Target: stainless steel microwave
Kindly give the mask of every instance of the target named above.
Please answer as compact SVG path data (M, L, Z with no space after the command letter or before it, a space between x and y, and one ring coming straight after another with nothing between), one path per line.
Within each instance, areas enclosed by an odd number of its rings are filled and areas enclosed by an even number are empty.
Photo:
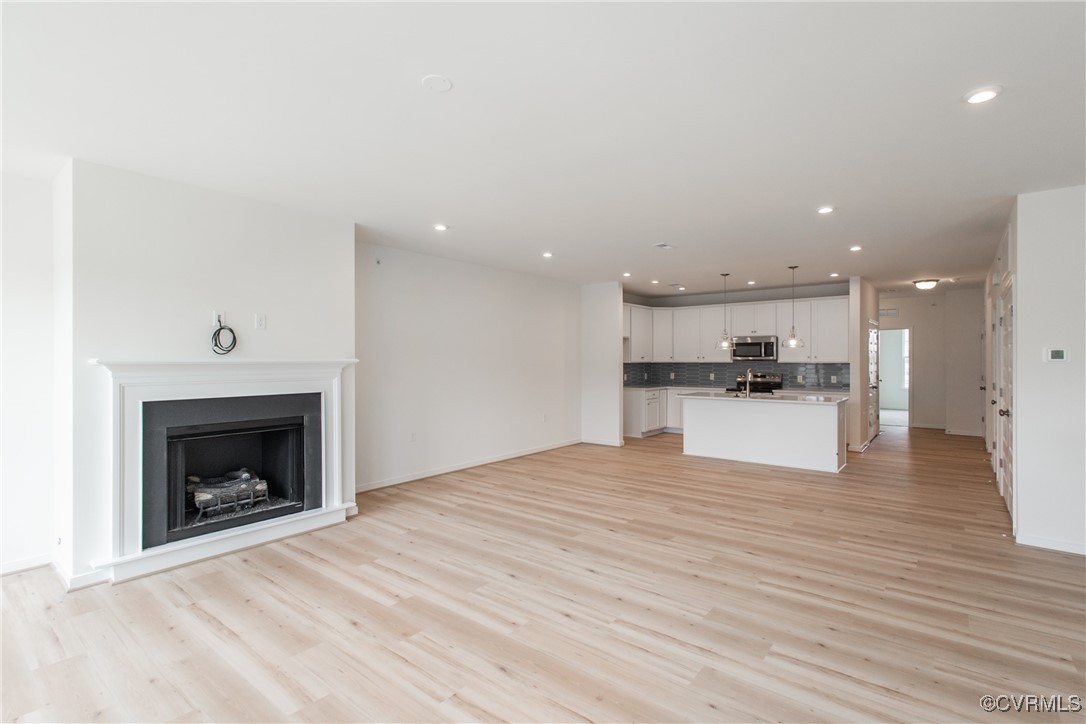
M736 361L749 361L762 360L777 361L777 346L778 340L777 336L750 336L733 338L733 350L732 359Z

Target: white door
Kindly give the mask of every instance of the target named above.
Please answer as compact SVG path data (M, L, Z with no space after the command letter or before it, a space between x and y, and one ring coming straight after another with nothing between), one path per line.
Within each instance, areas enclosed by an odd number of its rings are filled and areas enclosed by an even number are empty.
M1009 276L1002 288L999 300L999 313L998 326L1000 359L997 386L994 397L996 404L993 414L998 414L999 444L998 448L999 462L998 466L1000 487L1012 520L1012 533L1016 535L1017 527L1017 520L1014 495L1013 466L1013 310L1012 286Z
M868 329L868 345L869 349L868 370L869 393L868 400L868 442L880 433L880 424L879 415L880 403L879 380L879 330L873 327Z

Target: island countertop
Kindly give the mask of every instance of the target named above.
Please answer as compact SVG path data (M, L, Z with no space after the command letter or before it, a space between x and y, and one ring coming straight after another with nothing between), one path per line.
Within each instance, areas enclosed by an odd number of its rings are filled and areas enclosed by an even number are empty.
M849 395L843 394L795 392L753 393L748 397L743 393L716 391L710 392L702 391L688 393L682 392L678 393L678 398L689 399L693 398L732 401L740 400L748 402L791 403L834 405L848 401Z

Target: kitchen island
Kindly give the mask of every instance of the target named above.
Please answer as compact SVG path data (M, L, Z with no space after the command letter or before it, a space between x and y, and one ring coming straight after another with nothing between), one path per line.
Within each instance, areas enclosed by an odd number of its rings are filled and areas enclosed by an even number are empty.
M778 393L745 397L732 392L694 392L679 394L683 407L684 454L837 473L846 463L847 409L848 396L841 394Z

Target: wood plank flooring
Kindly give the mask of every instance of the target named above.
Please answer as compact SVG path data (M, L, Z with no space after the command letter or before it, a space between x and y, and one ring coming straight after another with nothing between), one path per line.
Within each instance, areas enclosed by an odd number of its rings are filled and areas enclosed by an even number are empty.
M126 583L65 594L47 568L3 578L3 720L7 721L896 721L1084 721L1082 713L986 714L977 703L986 694L1086 695L1086 559L1015 545L979 439L897 428L887 431L838 475L683 457L679 435L632 440L623 449L579 445L361 494L361 514L345 524Z

